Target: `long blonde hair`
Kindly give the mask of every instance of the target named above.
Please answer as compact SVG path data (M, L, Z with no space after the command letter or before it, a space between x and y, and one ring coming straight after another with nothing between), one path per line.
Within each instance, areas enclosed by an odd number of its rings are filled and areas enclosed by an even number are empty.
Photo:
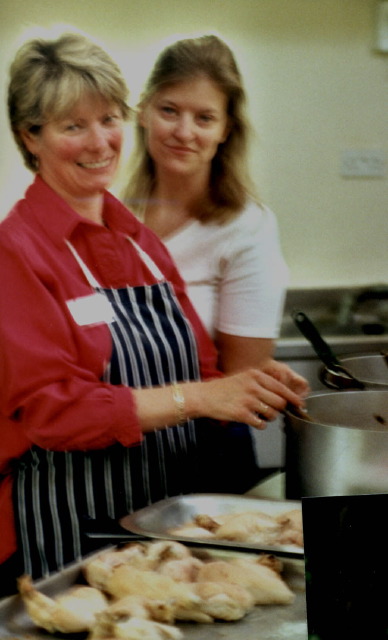
M204 197L200 209L194 215L203 222L209 221L222 223L241 212L249 197L254 197L255 191L251 182L247 166L247 150L249 126L245 111L246 98L241 75L231 50L222 40L212 34L202 37L180 40L164 49L157 59L140 100L140 107L144 107L156 93L166 86L172 86L186 80L201 76L209 77L227 97L227 113L230 126L230 132L225 142L220 144L212 163L209 191ZM155 186L155 168L154 163L147 149L145 131L138 122L136 126L134 148L129 161L129 175L127 185L123 192L123 199L126 205L141 218Z

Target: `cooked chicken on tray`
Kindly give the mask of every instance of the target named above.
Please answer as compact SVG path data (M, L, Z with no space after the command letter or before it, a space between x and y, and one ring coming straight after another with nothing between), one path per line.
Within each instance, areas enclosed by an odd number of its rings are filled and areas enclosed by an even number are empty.
M273 556L264 554L241 557L234 555L221 560L209 551L193 552L183 544L173 541L159 541L147 543L130 543L116 550L104 551L88 560L82 568L86 584L76 585L52 598L36 589L27 575L19 579L19 590L29 615L35 625L51 633L72 633L87 632L87 640L145 640L178 640L184 636L175 624L181 621L211 623L217 620L234 621L241 619L255 606L272 604L285 605L293 603L294 595L282 577L282 562Z
M261 544L268 546L293 545L303 547L302 513L300 509L293 509L275 516L258 511L246 511L238 513L224 514L216 516L211 516L204 514L198 514L190 521L179 526L168 530L168 534L180 537L201 538Z

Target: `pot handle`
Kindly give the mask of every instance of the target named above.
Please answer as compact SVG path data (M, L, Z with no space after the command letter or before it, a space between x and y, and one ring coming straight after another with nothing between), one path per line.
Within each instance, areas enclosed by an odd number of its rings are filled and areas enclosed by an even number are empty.
M353 377L344 369L339 366L335 369L325 366L321 366L319 373L319 379L327 388L338 390L346 390L365 389L365 385L359 380Z
M292 313L292 317L296 325L303 335L309 341L318 357L325 366L322 372L319 376L322 383L326 386L330 388L339 390L344 389L364 389L365 385L344 368L333 352L328 344L323 338L314 324L303 311L297 310Z

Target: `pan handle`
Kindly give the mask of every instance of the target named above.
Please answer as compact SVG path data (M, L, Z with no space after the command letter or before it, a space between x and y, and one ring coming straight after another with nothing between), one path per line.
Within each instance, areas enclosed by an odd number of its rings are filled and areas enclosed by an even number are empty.
M302 311L299 310L292 313L292 317L297 327L304 336L310 343L321 361L329 368L334 370L341 365L329 346L325 340L324 340L316 327L307 315Z
M354 377L345 369L340 366L334 369L322 366L319 372L319 379L327 388L338 390L346 390L365 389L364 383Z
M364 383L356 378L348 371L343 367L327 343L322 337L315 325L303 311L298 310L292 313L292 317L297 327L305 337L309 341L321 362L325 365L321 370L319 377L322 383L329 388L340 390L353 389L365 389Z

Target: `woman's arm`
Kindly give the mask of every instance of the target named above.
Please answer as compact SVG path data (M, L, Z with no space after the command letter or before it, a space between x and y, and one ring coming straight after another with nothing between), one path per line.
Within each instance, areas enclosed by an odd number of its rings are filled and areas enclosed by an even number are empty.
M196 418L207 417L223 421L234 421L246 423L258 428L265 428L265 422L262 418L271 420L289 403L301 406L302 402L299 396L273 377L256 369L250 369L243 372L217 379L203 382L188 382L180 385L180 390L183 398L185 418ZM174 400L173 385L159 388L133 390L139 422L144 432L171 425L176 423L179 408Z
M262 368L272 359L274 348L274 340L265 338L249 338L218 332L215 337L215 342L219 352L219 366L221 370L227 374L234 373L250 368Z

